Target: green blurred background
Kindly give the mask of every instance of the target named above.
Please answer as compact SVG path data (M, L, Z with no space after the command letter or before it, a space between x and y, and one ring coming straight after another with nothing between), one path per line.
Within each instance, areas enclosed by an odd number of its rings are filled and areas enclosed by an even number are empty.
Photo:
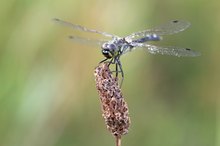
M220 69L219 65L220 59L219 41L220 31L220 1L214 0L168 0L164 1L158 0L113 0L109 1L95 0L65 0L61 1L43 0L34 1L28 0L2 0L0 7L0 109L0 146L95 146L100 145L111 146L115 145L114 138L107 130L101 116L100 101L95 87L94 76L94 68L103 58L99 48L73 43L66 37L71 34L92 37L93 35L72 30L63 26L54 24L51 19L55 17L92 28L123 36L136 31L152 27L170 20L179 19L190 21L192 26L182 33L164 38L164 42L158 42L159 45L188 47L201 52L202 56L195 58L182 58L150 54L140 49L128 54L121 58L124 67L125 77L122 90L128 104L132 122L129 132L122 140L122 145L127 146L141 145L154 146L220 146L220 76Z

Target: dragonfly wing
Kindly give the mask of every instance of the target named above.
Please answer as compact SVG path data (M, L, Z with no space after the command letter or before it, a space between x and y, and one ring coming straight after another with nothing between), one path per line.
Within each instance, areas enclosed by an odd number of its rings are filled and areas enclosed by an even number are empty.
M104 32L92 29L87 28L80 25L69 23L71 22L64 21L57 18L54 18L53 20L54 22L64 26L71 27L73 29L82 31L87 32L100 34L106 37L109 37L114 38L118 36Z
M83 44L91 45L96 46L100 46L105 42L108 40L102 40L92 39L86 38L75 36L71 36L73 35L69 36L69 39L72 41Z
M128 38L141 37L154 34L157 35L169 35L177 33L183 31L190 26L190 23L186 21L180 20L172 20L174 21L170 21L159 26L154 28L141 31L130 34L132 35L127 36Z
M162 47L146 44L140 44L139 47L147 48L150 53L155 54L169 55L173 56L182 57L194 57L202 55L198 52L192 50L188 48L172 47Z

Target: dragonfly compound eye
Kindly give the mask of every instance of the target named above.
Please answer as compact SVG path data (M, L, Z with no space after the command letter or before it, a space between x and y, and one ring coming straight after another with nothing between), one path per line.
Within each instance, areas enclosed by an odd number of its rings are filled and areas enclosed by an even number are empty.
M113 44L109 44L108 47L110 50L115 50L116 48L117 47Z
M108 57L108 59L113 57L112 54L111 54L109 49L102 49L102 53L107 59Z

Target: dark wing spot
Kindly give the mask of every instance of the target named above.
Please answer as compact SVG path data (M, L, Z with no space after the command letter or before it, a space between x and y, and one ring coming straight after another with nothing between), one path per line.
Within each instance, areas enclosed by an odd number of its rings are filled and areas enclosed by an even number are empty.
M68 35L69 39L74 39L74 36L69 36Z
M178 23L180 21L176 20L171 21L174 23Z
M184 48L188 51L191 51L191 49L189 48Z
M57 21L61 21L57 18L53 18L52 20Z

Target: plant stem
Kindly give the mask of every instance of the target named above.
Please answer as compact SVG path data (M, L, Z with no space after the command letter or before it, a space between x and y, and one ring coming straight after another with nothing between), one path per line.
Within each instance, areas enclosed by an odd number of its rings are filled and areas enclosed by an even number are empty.
M121 146L121 136L116 136L116 146Z

